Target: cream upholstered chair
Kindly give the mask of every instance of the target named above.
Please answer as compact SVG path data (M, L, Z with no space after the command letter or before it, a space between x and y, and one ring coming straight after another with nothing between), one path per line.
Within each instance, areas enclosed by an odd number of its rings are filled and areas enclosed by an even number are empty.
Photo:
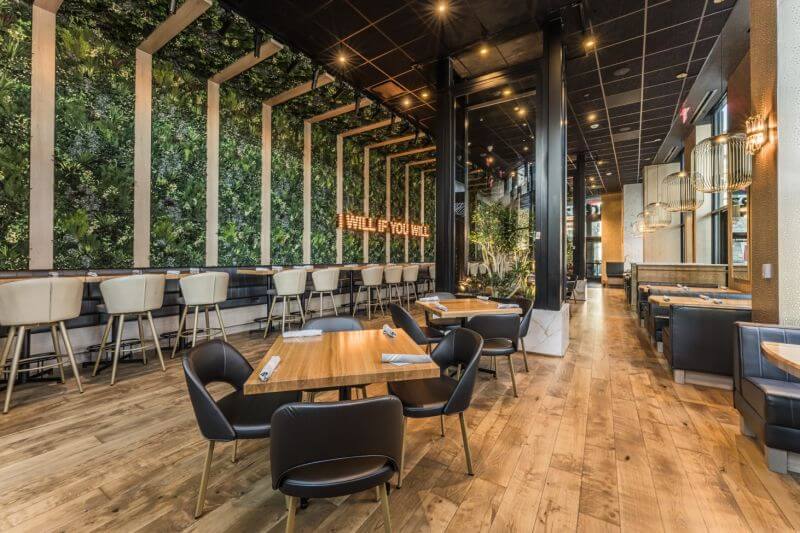
M292 298L296 299L298 304L300 320L305 324L305 317L301 297L305 292L307 277L307 270L304 268L294 268L278 272L273 275L273 281L276 294L270 307L267 322L268 326L265 330L264 337L266 337L269 331L269 325L273 319L273 312L278 299L282 299L281 331L284 332L287 319L287 309L291 313L290 307Z
M83 288L83 280L79 278L42 278L23 280L0 285L0 324L8 326L9 330L0 360L0 374L4 369L15 338L16 339L9 372L3 414L8 412L15 381L20 370L18 365L41 357L21 358L26 330L37 325L49 325L56 361L55 365L45 366L36 366L36 371L52 368L59 368L62 384L65 378L58 334L60 331L79 391L83 392L77 365L64 321L80 316Z
M387 266L384 271L384 277L387 288L388 302L392 303L392 291L394 290L396 296L399 304L402 305L402 299L401 286L404 267L399 265L395 265L391 266Z
M377 301L375 306L380 306L382 313L385 313L381 293L384 271L384 266L373 266L365 268L361 271L362 283L356 294L353 312L354 316L357 311L359 303L359 298L363 290L366 290L366 302L365 302L368 319L371 319L371 315L373 307L372 298L372 292L376 290L377 296Z
M319 314L321 317L323 310L323 294L329 294L331 298L332 306L335 315L338 316L338 311L336 305L334 291L338 290L340 274L340 269L336 268L326 268L312 273L313 289L309 296L309 303L317 292L319 295Z
M208 341L220 333L226 342L227 337L220 309L218 304L227 300L229 277L228 273L211 271L188 276L181 279L180 285L185 307L181 316L175 343L171 357L174 357L182 338L191 338L191 347L195 346L197 340L199 311L202 306L205 316L205 325L202 336ZM184 331L188 314L190 308L193 308L194 317L191 335L188 330ZM210 310L212 306L216 312L219 328L212 328L210 324Z
M416 300L418 298L417 285L419 274L419 265L410 265L403 268L402 279L404 286L404 291L406 295L407 305L410 309L411 299L412 289Z
M122 341L125 316L132 315L137 318L139 325L139 340L141 353L146 363L146 347L144 336L143 318L147 318L152 336L153 346L159 358L162 371L166 371L158 335L155 328L152 316L152 311L162 308L165 285L165 274L140 274L109 279L100 283L100 288L103 298L106 312L109 318L104 330L92 376L96 375L102 358L105 354L106 346L113 325L114 319L118 319L117 331L112 362L111 386L115 384L118 364Z

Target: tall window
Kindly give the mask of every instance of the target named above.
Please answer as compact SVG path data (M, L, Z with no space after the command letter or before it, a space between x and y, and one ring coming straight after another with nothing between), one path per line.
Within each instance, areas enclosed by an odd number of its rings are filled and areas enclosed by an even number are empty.
M712 262L719 264L727 264L728 260L728 193L724 191L712 194ZM727 95L722 98L713 111L712 118L712 135L719 135L728 132L728 106Z

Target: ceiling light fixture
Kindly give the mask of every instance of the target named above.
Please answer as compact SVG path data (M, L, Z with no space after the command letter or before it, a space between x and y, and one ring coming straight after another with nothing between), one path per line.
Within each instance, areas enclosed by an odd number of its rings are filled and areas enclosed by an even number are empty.
M426 90L422 90L421 95L422 99L426 100L430 97L430 93Z
M589 37L584 42L584 46L587 50L590 49L594 48L596 44L596 42L593 38Z
M761 115L756 114L751 116L746 120L747 152L752 155L756 155L767 141L767 129L765 120Z
M502 96L506 97L511 95L512 93L511 89L510 88L506 88L502 90Z
M402 101L402 105L407 108L411 105L411 101L409 97L407 96L405 97L404 97Z
M447 10L447 3L443 1L438 3L436 7L436 12L437 10L438 14L442 16L446 14Z
M599 124L597 123L593 123L595 124L591 124L590 127L591 129L595 129L599 128Z
M684 72L682 72L676 75L677 80L678 79L683 79L687 77L688 75L688 73Z
M719 135L704 140L696 145L692 152L692 168L697 172L697 190L708 193L740 190L752 184L752 156L747 150L747 135L740 133Z
M694 211L703 205L704 197L704 193L699 193L696 187L696 175L685 171L681 171L669 175L664 179L665 193L665 202L667 205L667 210L671 212L683 212Z
M479 50L479 54L482 56L484 56L488 55L489 51L489 50L488 46L484 44L484 45L481 46Z
M597 114L593 112L587 116L587 120L590 122L594 122L597 118Z

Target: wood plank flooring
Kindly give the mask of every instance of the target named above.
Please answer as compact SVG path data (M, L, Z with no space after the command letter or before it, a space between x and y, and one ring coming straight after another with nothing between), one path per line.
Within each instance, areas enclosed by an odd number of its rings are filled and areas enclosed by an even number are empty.
M574 305L568 354L562 359L530 355L531 372L525 373L520 354L514 358L520 398L512 398L508 369L501 361L498 380L480 373L472 407L467 414L476 476L467 476L457 417L447 419L445 438L439 435L439 420L409 420L404 488L391 491L390 502L394 531L670 531L733 531L800 530L800 484L797 477L769 473L757 443L741 435L729 392L673 383L663 358L655 352L626 308L622 290L589 289L589 302ZM205 447L194 420L178 358L169 362L166 374L159 371L153 357L149 366L122 365L117 385L110 388L108 371L93 379L84 372L85 394L79 395L72 384L29 384L16 389L10 414L0 417L0 531L282 531L285 523L284 498L271 490L267 441L243 441L236 464L230 461L232 445L218 445L211 475L205 514L199 521L192 518ZM298 515L298 531L381 531L383 518L372 491L343 498L315 501ZM240 334L231 339L255 363L268 344L256 335ZM385 387L373 386L370 395L385 393ZM227 392L221 385L213 389L214 395ZM386 319L376 319L371 325L378 328Z

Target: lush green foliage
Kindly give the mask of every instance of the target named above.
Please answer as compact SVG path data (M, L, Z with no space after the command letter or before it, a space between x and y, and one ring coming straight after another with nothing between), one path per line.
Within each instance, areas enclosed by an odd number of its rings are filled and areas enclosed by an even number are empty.
M420 200L420 183L422 171L424 167L419 166L415 166L410 168L409 179L409 219L411 223L420 223L420 214L421 209ZM421 257L420 242L420 238L409 238L409 262L419 262Z
M392 160L391 176L390 181L391 185L390 204L392 221L405 221L405 166L406 160ZM401 262L405 261L405 238L401 236L392 236L390 241L391 245L390 258L392 262Z
M314 125L312 129L312 177L311 246L311 263L336 263L336 134L328 129L323 125Z
M425 183L425 195L424 199L425 211L425 218L424 223L429 225L432 233L431 238L425 240L425 254L424 259L427 261L435 261L435 238L434 234L436 225L436 177L435 172L430 172L426 174L424 181Z
M364 150L357 138L351 138L344 139L343 205L345 213L363 213L363 170ZM360 232L344 231L343 236L343 261L346 263L363 261L363 238Z
M370 215L374 217L380 217L382 218L386 216L386 157L382 152L375 150L371 150L369 155L370 159L370 174L369 195ZM371 234L369 238L369 260L372 262L381 262L385 261L386 255L385 234L381 233L379 234Z
M273 111L272 156L272 229L271 235L272 261L277 264L299 264L302 260L303 209L303 177L302 173L303 141L303 123L302 119L287 112L287 107L278 107Z

